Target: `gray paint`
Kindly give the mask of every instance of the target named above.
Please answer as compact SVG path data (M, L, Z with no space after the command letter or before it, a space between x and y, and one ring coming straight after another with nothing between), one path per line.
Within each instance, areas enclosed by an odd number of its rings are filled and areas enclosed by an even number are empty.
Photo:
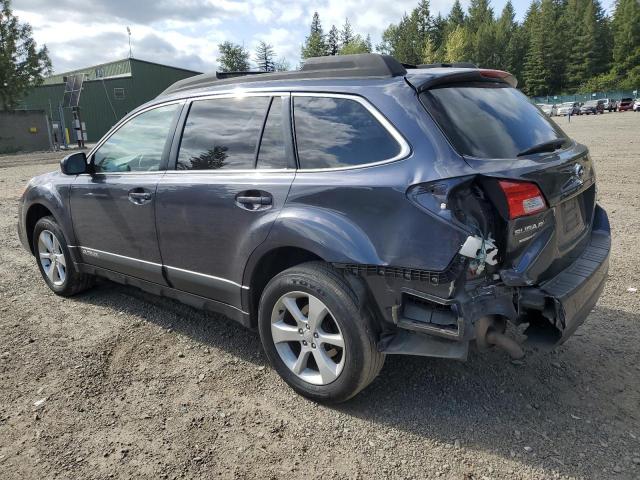
M37 178L23 199L20 216L21 239L26 242L25 220L32 203L48 205L62 224L70 244L95 249L75 252L84 269L94 269L169 296L183 296L183 301L206 298L211 309L242 312L233 317L249 324L250 296L246 293L262 257L279 248L294 247L306 250L327 262L345 265L387 266L441 272L450 268L465 237L475 232L452 217L450 212L431 209L407 197L415 186L438 183L447 191L472 179L511 178L533 180L539 184L555 214L555 203L591 188L594 177L585 148L577 144L558 155L545 156L544 160L523 159L516 162L472 161L457 154L419 102L415 91L401 76L382 79L319 79L265 82L253 81L244 92L311 92L362 96L396 128L410 148L404 158L373 166L321 171L287 170L279 171L159 172L117 175L108 177L81 175L75 178L56 174ZM532 249L521 254L510 276L517 288L489 286L485 291L467 292L463 274L447 284L433 286L425 282L375 275L363 279L384 330L394 327L393 309L406 291L423 291L455 306L471 327L477 316L489 311L513 317L515 297L537 281L538 277L517 283L517 272L535 272L535 265L552 265L551 249ZM223 84L162 97L138 109L134 114L155 105L231 92ZM180 132L185 119L185 107L165 148L167 166L175 165ZM584 184L568 193L560 190L572 178L569 167L580 161L588 173ZM272 205L249 212L237 200L239 196L271 196ZM134 206L126 197L132 188L144 188L151 194L149 203ZM289 163L295 165L295 144L289 145ZM66 209L70 184L72 227ZM473 337L473 327L465 329L464 342ZM439 205L436 194L429 194L432 205ZM412 80L418 84L419 74L413 73ZM437 72L431 71L425 74L430 80ZM588 213L592 219L595 202ZM598 234L610 235L607 228Z

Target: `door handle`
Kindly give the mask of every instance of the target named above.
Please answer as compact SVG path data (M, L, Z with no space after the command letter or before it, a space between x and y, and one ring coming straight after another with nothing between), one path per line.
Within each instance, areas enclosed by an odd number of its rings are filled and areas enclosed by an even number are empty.
M235 198L236 205L244 209L252 211L269 209L273 204L273 199L270 193L259 190L249 190L238 193Z
M263 205L272 205L272 198L268 196L238 196L236 198L238 203L244 204Z
M152 194L149 192L142 189L134 189L128 192L128 196L129 200L133 203L137 205L143 204L151 200Z

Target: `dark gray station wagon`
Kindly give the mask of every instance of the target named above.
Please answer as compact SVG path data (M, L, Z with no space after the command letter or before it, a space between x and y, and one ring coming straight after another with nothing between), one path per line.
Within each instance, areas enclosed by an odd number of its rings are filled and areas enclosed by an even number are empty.
M595 172L587 148L574 142L515 88L516 80L508 73L465 65L428 65L406 68L391 57L373 54L309 59L301 71L219 80L209 74L182 80L119 122L88 154L74 153L61 161L61 171L40 176L30 182L20 202L19 233L24 246L34 255L45 282L56 294L68 296L89 288L96 275L222 313L259 332L265 352L275 370L298 392L319 401L345 401L375 379L387 354L411 354L465 360L471 341L481 350L496 345L515 357L524 355L523 347L504 331L508 323L524 326L527 339L548 344L563 343L586 318L603 289L608 267L610 230L606 213L596 202Z

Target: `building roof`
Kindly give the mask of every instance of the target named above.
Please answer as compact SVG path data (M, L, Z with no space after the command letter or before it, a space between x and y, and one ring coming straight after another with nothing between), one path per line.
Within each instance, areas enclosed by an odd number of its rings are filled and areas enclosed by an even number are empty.
M133 58L126 58L118 60L74 70L52 75L43 79L43 85L61 84L64 83L63 77L71 75L85 74L84 81L128 77L132 76L132 62L140 62L188 72L196 74L201 73L196 71L186 69Z

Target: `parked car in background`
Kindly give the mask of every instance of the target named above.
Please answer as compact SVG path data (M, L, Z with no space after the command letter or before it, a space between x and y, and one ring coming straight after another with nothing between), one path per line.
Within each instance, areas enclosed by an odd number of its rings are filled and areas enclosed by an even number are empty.
M388 353L467 360L471 341L482 351L496 345L519 359L525 352L505 331L508 323L525 327L524 335L550 346L565 342L586 319L606 285L611 239L607 214L597 203L595 170L587 147L574 141L515 88L518 81L507 72L455 66L407 69L392 57L373 53L307 59L301 70L221 79L214 73L182 79L153 100L127 115L88 152L75 152L61 161L61 170L33 178L24 190L18 209L19 236L49 288L59 296L71 296L91 287L96 275L224 314L259 332L266 356L277 373L296 391L316 401L339 402L354 396L377 376ZM35 284L43 302L51 302Z
M618 105L618 109L620 112L625 111L632 110L633 108L634 103L634 99L630 97L626 97L628 98L622 98L619 103Z
M603 99L603 104L604 110L607 110L608 112L617 111L618 102L614 99L606 98L607 99Z
M556 105L546 104L537 104L538 107L546 114L551 117L557 115L557 109Z
M580 107L579 103L575 102L566 102L557 107L556 112L558 116L575 115L580 114Z
M593 114L604 113L604 100L591 100L584 103L580 108L580 114L584 114L588 115Z
M636 98L634 102L633 107L634 112L640 112L640 98Z

